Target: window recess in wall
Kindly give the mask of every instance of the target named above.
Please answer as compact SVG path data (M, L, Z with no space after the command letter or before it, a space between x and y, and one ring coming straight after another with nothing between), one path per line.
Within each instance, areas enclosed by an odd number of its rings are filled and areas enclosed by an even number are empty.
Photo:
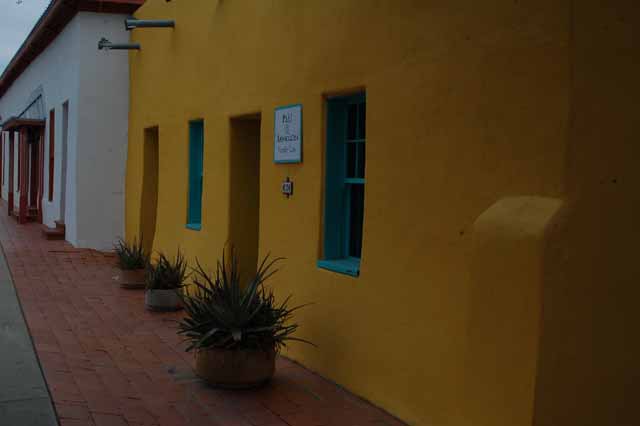
M366 98L364 92L352 96L331 98L327 100L327 125L325 189L323 258L318 261L318 267L353 276L359 276L362 249L364 210L366 126Z
M187 228L194 230L201 230L203 180L203 164L204 142L204 122L201 120L194 120L189 123L189 181L188 198L187 221Z

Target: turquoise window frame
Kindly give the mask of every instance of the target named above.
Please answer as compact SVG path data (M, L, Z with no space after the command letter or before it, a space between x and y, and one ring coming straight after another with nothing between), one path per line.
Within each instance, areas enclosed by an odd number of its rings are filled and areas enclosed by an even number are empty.
M366 108L366 93L359 93L354 95L341 97L329 98L326 103L327 119L324 216L323 243L323 257L316 262L319 268L356 277L360 274L361 257L351 256L352 235L350 230L352 209L350 204L352 188L356 185L362 185L363 192L366 181L364 176L366 140L365 129L359 126L360 122L356 121L354 135L348 136L348 115L349 107L355 105L358 111L361 105ZM348 155L349 144L362 144L360 148L362 152L361 176L349 176L348 167ZM352 151L355 156L353 163L353 173L358 175L358 145ZM363 200L361 208L365 209ZM360 249L363 241L359 241Z
M202 227L202 205L203 183L203 167L204 145L204 120L193 120L189 122L189 176L187 218L186 228L199 231Z

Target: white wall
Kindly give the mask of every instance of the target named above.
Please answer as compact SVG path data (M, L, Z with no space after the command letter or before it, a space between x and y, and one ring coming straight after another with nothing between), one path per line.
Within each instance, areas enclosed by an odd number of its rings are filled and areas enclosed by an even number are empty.
M81 36L77 48L81 58L78 102L81 107L78 116L78 139L80 143L77 150L77 207L78 246L103 249L112 248L115 237L124 236L124 199L128 129L129 95L129 64L127 51L97 51L97 40L103 36L114 42L129 42L129 34L124 28L124 15L82 13L80 23Z
M4 119L17 115L26 107L29 95L41 85L47 122L45 137L45 160L43 202L43 223L53 228L55 220L63 219L66 225L66 237L74 246L108 250L115 239L124 234L124 187L128 118L129 83L128 56L126 52L104 52L97 49L98 40L104 36L115 42L129 41L129 33L124 30L124 15L100 14L83 12L76 15L52 43L28 67L0 100L0 115ZM63 117L63 103L69 101L65 217L60 217ZM54 199L48 202L49 112L55 108ZM7 200L8 162L4 168L5 180L2 189L2 198ZM8 159L8 144L5 144L4 159Z
M5 119L20 114L27 105L30 94L38 87L42 86L43 102L47 116L47 124L45 132L45 159L49 158L49 132L48 111L55 108L56 118L55 128L54 201L49 203L46 193L43 202L43 222L48 226L54 226L54 220L63 219L67 225L67 239L75 234L75 217L61 218L59 209L62 148L61 140L62 133L61 116L62 104L68 100L70 105L69 124L69 145L75 145L77 133L77 103L79 88L79 58L75 51L78 43L79 29L77 16L65 28L43 53L39 55L19 77L0 100L0 115ZM14 140L14 168L16 175L14 179L14 190L17 186L17 165L18 147L17 136ZM49 180L48 161L45 161L44 187L48 188ZM3 198L7 199L8 180L5 176L2 194ZM67 188L68 199L73 197L73 188ZM73 173L74 163L68 163L68 172ZM5 146L5 158L8 158L8 146ZM16 191L15 202L19 199ZM8 163L5 172L8 176Z

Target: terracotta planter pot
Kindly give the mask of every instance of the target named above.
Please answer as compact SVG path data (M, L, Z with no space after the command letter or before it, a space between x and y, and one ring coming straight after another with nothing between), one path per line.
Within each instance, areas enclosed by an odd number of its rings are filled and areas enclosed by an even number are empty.
M228 350L210 349L197 352L196 357L196 374L213 386L228 389L248 389L257 387L266 383L273 377L275 370L275 348L268 351L252 350Z
M153 311L176 311L182 309L182 302L178 290L161 290L153 289L151 290L147 290L145 294L145 304L147 309Z
M118 275L113 277L114 281L118 282L121 288L128 289L145 289L145 269L138 269L136 270L120 270Z

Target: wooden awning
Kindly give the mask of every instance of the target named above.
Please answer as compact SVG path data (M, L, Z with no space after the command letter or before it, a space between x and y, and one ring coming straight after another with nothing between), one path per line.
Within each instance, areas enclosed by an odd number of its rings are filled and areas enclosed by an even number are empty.
M16 131L24 127L34 127L36 128L45 127L45 120L39 119L31 119L12 117L5 121L2 125L2 131Z

